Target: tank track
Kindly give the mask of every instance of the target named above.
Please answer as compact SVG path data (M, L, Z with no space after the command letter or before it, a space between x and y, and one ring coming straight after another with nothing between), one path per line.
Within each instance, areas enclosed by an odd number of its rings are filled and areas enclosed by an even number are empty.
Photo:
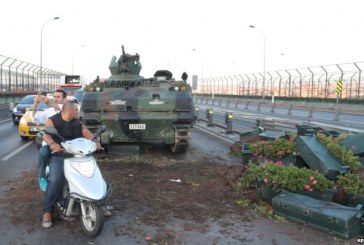
M175 128L175 141L173 145L171 145L171 149L172 153L184 153L187 151L191 137L190 133L188 128Z

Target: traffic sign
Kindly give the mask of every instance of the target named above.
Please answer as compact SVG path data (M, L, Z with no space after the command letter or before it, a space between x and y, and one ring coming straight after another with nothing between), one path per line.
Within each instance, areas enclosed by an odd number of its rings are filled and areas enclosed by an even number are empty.
M336 90L337 94L341 94L342 90L342 81L337 81L336 84Z

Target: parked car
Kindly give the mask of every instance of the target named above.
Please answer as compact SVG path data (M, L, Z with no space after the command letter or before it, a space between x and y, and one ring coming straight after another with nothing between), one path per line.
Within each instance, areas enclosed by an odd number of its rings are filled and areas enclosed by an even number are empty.
M33 112L33 106L29 107L31 108L27 108L24 114L21 118L19 122L19 134L21 138L25 140L30 138L31 137L35 137L40 130L44 128L44 124L37 125L31 121L33 121L32 110ZM48 108L50 107L43 103L39 103L37 109L37 113L41 113Z
M12 115L13 123L16 125L18 125L20 120L25 113L26 109L31 107L33 103L34 99L37 95L27 95L13 108Z

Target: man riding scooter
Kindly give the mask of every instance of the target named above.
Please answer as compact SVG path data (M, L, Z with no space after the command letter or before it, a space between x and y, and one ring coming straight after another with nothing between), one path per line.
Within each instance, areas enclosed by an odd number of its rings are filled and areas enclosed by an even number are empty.
M68 154L62 152L59 138L44 133L43 136L44 141L48 144L53 153L49 161L48 185L45 194L45 198L42 223L43 228L50 228L52 225L52 213L59 194L61 189L61 186L64 180L64 169L63 164L65 158L72 157ZM49 118L46 124L46 128L57 128L58 134L66 140L70 140L81 137L91 140L93 139L93 135L86 127L82 125L80 120L76 117L78 112L78 105L71 101L67 101L63 106L61 113L59 113ZM97 143L97 149L101 149L101 145Z

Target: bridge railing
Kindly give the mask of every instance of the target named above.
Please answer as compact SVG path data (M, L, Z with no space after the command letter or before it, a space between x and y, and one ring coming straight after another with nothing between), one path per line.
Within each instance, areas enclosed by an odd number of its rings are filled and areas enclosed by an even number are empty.
M23 61L18 59L0 55L0 92L13 92L32 91L36 91L43 90L52 91L56 89L60 83L60 77L66 74L59 72L55 71L48 68L42 67L42 71L40 66Z
M263 96L263 88L266 96L303 97L337 98L337 86L336 82L342 81L342 92L338 94L340 98L364 99L364 85L363 76L364 62L349 63L299 68L280 70L266 72L265 77L263 72L257 73L251 73L212 77L208 77L200 78L198 84L197 93L203 94L226 95L244 95Z

